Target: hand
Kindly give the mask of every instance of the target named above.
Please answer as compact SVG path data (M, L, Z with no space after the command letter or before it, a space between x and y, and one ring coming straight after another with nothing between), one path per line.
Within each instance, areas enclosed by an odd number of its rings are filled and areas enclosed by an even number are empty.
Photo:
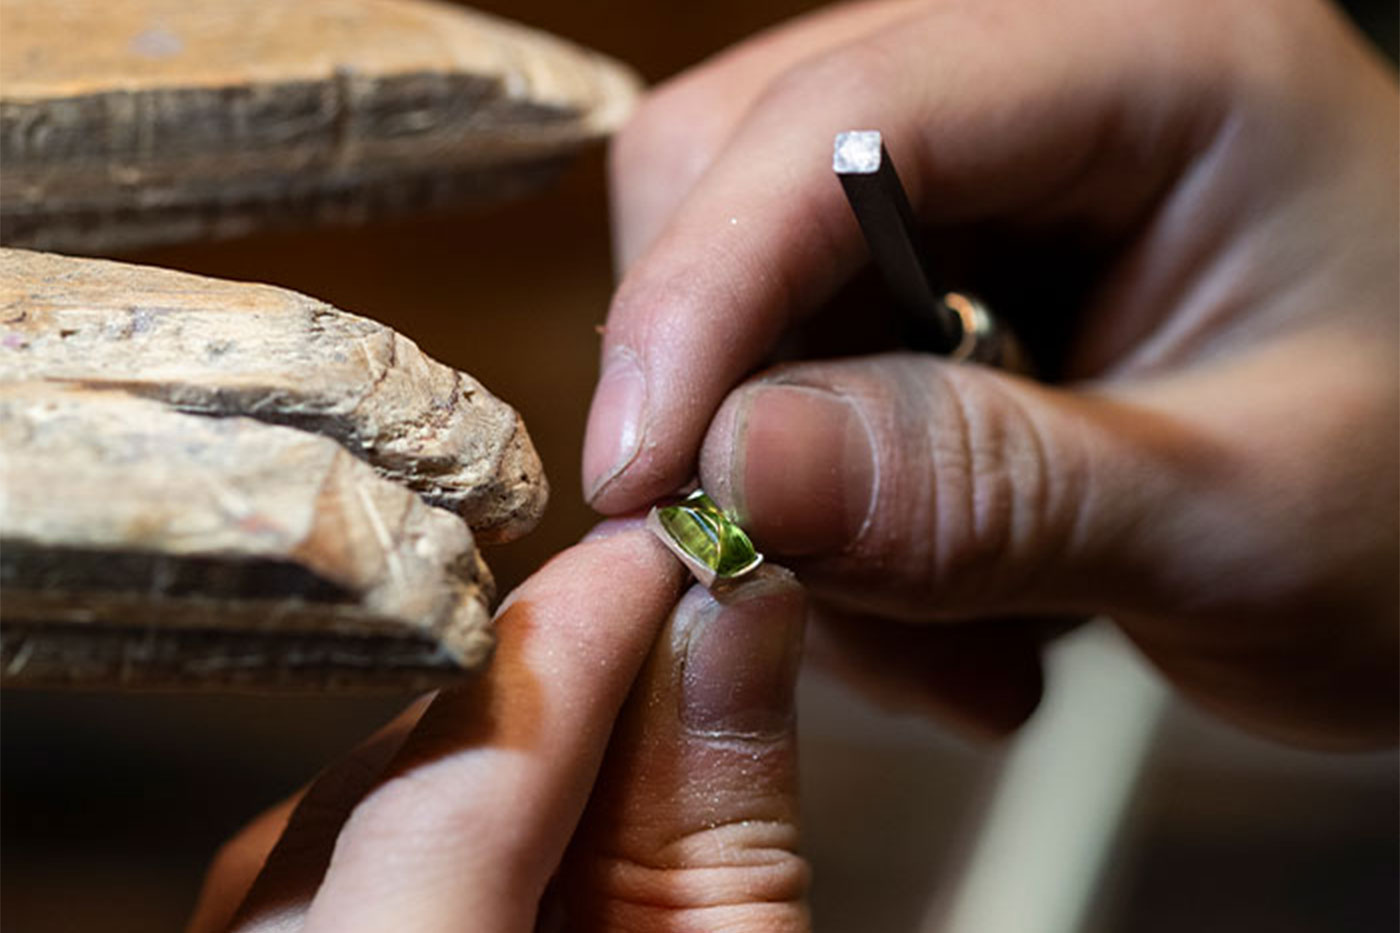
M803 592L787 572L771 567L724 596L694 586L680 601L680 566L643 530L614 527L557 557L512 595L500 611L498 652L483 679L416 705L312 784L304 794L263 816L223 849L210 872L190 933L219 931L532 931L566 915L569 929L805 931L806 864L796 855L797 813L792 693L804 614Z
M946 693L946 627L894 635L883 621L1111 614L1182 690L1233 719L1285 738L1328 745L1395 740L1397 503L1397 99L1395 79L1332 8L1301 0L1258 2L899 0L834 8L748 42L658 89L613 148L617 258L626 272L610 309L584 456L584 489L603 513L631 511L699 476L708 492L737 513L763 549L790 562L839 624L845 657L900 658L899 677L919 682L924 656L941 658L922 681ZM1059 386L905 353L795 364L753 375L785 332L826 304L864 261L864 245L828 164L835 132L878 127L936 241L973 257L967 285L1029 329L1059 338ZM1036 630L1022 623L951 629L977 650L955 699L1011 724L1034 703ZM864 313L850 320L849 337L859 339Z

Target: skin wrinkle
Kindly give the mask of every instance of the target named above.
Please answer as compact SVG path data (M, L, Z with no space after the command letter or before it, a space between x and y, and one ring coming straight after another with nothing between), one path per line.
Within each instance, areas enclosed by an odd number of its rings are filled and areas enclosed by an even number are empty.
M1210 465L1200 435L1169 413L1138 402L1126 402L1107 396L1086 395L1084 417L1056 427L1060 461L1077 464L1075 470L1062 470L1059 475L1075 483L1064 495L1071 515L1063 549L1074 566L1112 568L1112 574L1132 581L1133 589L1125 592L1106 585L1100 575L1090 579L1087 589L1076 584L1065 596L1064 607L1073 611L1127 613L1134 605L1163 599L1166 593L1154 592L1150 582L1159 563L1151 555L1172 549L1170 545L1142 547L1142 542L1175 532L1172 520L1181 516L1180 503L1190 503L1191 492L1216 469ZM1141 477L1143 481L1129 488L1114 476L1103 476L1104 468ZM1064 446L1073 437L1078 450Z
M1221 186L1225 166L1256 163L1261 145L1258 113L1298 104L1296 94L1280 101L1277 88L1283 76L1271 70L1261 74L1241 69L1221 75L1231 87L1227 105L1213 108L1214 122L1205 121L1195 146L1199 154L1177 183L1173 202L1186 211L1197 201L1225 219L1206 224L1191 216L1183 240L1195 248L1186 254L1198 271L1164 276L1177 295L1152 302L1163 310L1143 318L1157 324L1156 333L1144 333L1132 339L1137 349L1113 366L1113 374L1135 374L1195 359L1208 359L1275 335L1275 329L1258 327L1255 321L1240 329L1223 323L1244 309L1256 309L1263 304L1256 295L1239 293L1227 302L1194 299L1175 282L1198 293L1220 286L1209 272L1201 269L1205 255L1217 253L1209 267L1219 270L1234 264L1248 273L1216 273L1228 282L1251 283L1253 291L1287 295L1307 290L1309 283L1324 277L1311 256L1297 262L1279 261L1273 244L1293 240L1246 222L1266 207L1247 205L1225 212L1218 207L1226 191L1249 189L1245 182ZM1159 263L1162 255L1182 255L1181 245L1165 246L1157 242L1167 214L1158 214L1134 251ZM1317 177L1330 188L1336 178L1347 175L1330 162L1316 167ZM1294 280L1259 284L1259 268L1281 269ZM1222 53L1240 61L1273 61L1269 56L1238 50ZM1271 221L1290 227L1320 214L1312 208L1295 219ZM1254 241L1268 237L1270 246L1261 255L1250 256ZM1305 179L1294 183L1303 191L1293 199L1315 193L1315 186ZM1246 14L1242 21L1251 26L1268 25L1264 18ZM1275 215L1290 208L1268 201L1266 210ZM1329 14L1322 28L1335 30L1340 23ZM1196 177L1210 189L1192 196ZM1321 119L1332 120L1325 106L1317 105ZM1181 308L1202 307L1198 313L1182 315ZM1214 326L1220 331L1206 340L1206 332ZM1203 95L1207 101L1223 99L1218 95ZM1265 154L1275 172L1273 152ZM1244 252L1245 258L1235 262L1233 256ZM1134 274L1125 271L1121 278L1132 279ZM1288 188L1281 182L1273 190ZM1140 279L1133 289L1142 289Z
M658 867L621 857L602 859L593 867L591 877L599 886L598 898L614 907L624 905L655 909L671 913L723 907L738 907L757 904L787 904L796 907L802 900L810 883L810 870L805 861L789 850L748 850L761 859L706 866Z
M1228 303L1196 297L1218 285L1213 271L1231 264L1231 258L1238 249L1240 213L1223 208L1218 181L1221 160L1229 161L1231 142L1240 128L1232 117L1222 122L1209 148L1203 150L1185 175L1177 180L1171 202L1159 209L1125 260L1121 274L1124 286L1147 297L1132 301L1132 314L1117 314L1118 319L1133 322L1131 331L1113 326L1108 333L1119 332L1117 340L1102 347L1104 377L1115 381L1160 372L1201 355L1202 343L1208 352L1219 350L1204 336L1248 303L1242 294ZM1088 316L1090 322L1111 319L1121 299L1112 290L1092 304ZM1160 267L1163 255L1174 257L1171 270L1150 272L1152 266ZM1248 276L1229 275L1228 282L1247 281ZM1202 210L1214 219L1209 223L1202 222ZM1120 274L1117 268L1110 272L1110 283ZM1156 294L1147 282L1157 282Z
M1053 516L1050 505L1052 497L1051 486L1053 476L1050 466L1048 436L1029 408L1012 392L1003 394L1003 401L1020 427L1019 435L1028 443L1028 451L1022 462L1028 461L1033 475L1022 487L1028 485L1035 491L1028 495L1023 492L1012 495L1011 537L1020 543L1019 565L1028 570L1020 587L1020 592L1031 592L1044 588L1043 572L1047 561L1033 560L1033 543L1038 542L1042 552L1063 554L1063 533L1053 533L1063 527L1063 523Z
M986 582L978 589L996 591L996 599L1014 602L1025 586L1021 579L1023 569L1034 564L1035 545L1044 543L1034 526L1018 535L1018 523L1042 491L1025 478L1023 450L1016 443L1024 437L1023 410L1011 399L1011 393L1002 392L996 378L980 381L981 391L967 392L959 387L955 376L951 381L955 394L975 396L963 401L962 410L969 423L975 460L970 481L976 517L972 546L979 562L991 568L1014 568L1016 572L1010 579L1004 573L978 574ZM1028 494L1025 490L1028 485L1036 491ZM986 596L979 592L978 599L987 600Z
M780 902L798 908L810 882L810 868L796 852L797 828L790 819L747 818L711 825L683 833L656 846L625 843L640 855L612 846L596 851L580 869L575 879L606 916L630 906L652 909L668 915L718 907ZM756 812L763 808L750 805L740 809ZM777 799L781 809L788 805Z
M885 482L883 478L886 470L886 459L866 408L869 403L869 397L861 397L853 402L852 406L855 410L865 432L872 456L872 486L866 514L854 539L841 552L848 555L856 551L867 538L875 522Z
M950 578L957 576L968 555L966 547L960 550L951 546L951 542L965 536L963 529L977 529L976 504L972 486L975 464L970 435L968 415L960 392L955 390L942 393L946 400L946 409L955 423L952 432L953 437L940 443L938 435L948 433L936 416L929 418L926 429L932 469L930 478L940 507L934 513L936 532L933 538L934 550L928 570L928 577L935 592L949 589ZM942 492L952 492L954 508L946 508L950 498ZM950 459L944 452L950 448L949 439L955 451ZM940 386L947 388L946 376L941 373Z
M1016 507L1011 494L1016 484L1014 452L1009 449L1013 432L1008 429L1006 413L1001 409L1005 401L991 392L985 392L971 405L965 397L961 405L963 415L968 425L969 441L973 456L972 469L968 484L971 494L974 523L969 545L976 557L975 562L991 568L1006 568L1013 553L1013 525ZM991 586L1005 590L1004 573L984 573L978 575L986 582L981 589ZM954 392L964 396L968 394L957 387L954 379ZM1020 568L1012 561L1010 567Z
M798 916L804 887L793 887L792 877L805 878L806 868L797 853L794 734L790 723L779 732L713 734L686 726L685 672L690 640L699 634L722 635L730 626L795 625L802 621L802 592L789 572L767 564L757 577L717 594L693 585L676 606L613 731L608 757L562 872L572 929L613 931L635 927L650 931L715 930L703 920L718 916L707 905L730 904L739 922L755 923L753 910L766 909L770 897L794 900L783 908ZM725 663L740 673L748 654L710 656L722 684Z
M798 828L789 816L767 817L756 815L745 815L737 818L663 835L661 839L638 846L637 840L618 840L613 844L600 847L591 857L594 862L605 865L622 865L654 873L733 868L744 865L768 865L786 859L797 858ZM764 800L747 804L742 809L747 814L759 814L766 810L790 811L790 802L780 794L765 789L758 794ZM618 843L634 846L646 856L629 855ZM657 820L664 826L672 820Z
M609 933L746 933L752 929L765 933L807 933L811 928L806 906L781 904L753 904L748 905L704 908L673 912L629 905L618 905L619 909L603 919L603 926L589 925L586 930L605 930Z
M1066 514L1068 519L1047 519L1047 527L1063 529L1052 549L1052 553L1069 556L1070 562L1085 566L1084 555L1089 551L1095 525L1090 517L1113 512L1099 502L1099 493L1105 484L1095 476L1101 468L1098 460L1086 449L1093 441L1091 430L1081 422L1063 426L1049 435L1058 438L1053 447L1044 437L1035 420L1039 452L1047 491L1051 483L1051 463L1080 465L1076 470L1055 470L1061 489L1060 506L1052 511ZM1031 571L1028 582L1033 591L1041 586L1048 568L1041 567Z
M881 483L895 483L885 495L896 497L897 509L878 501L874 518L854 548L798 561L807 583L836 604L853 605L838 590L845 585L874 598L881 588L880 609L901 618L928 618L976 604L979 612L1093 612L1109 608L1109 603L1084 596L1104 581L1096 574L1093 585L1064 570L1107 559L1129 569L1137 560L1118 543L1089 548L1088 527L1114 541L1130 535L1138 516L1157 509L1170 489L1156 490L1154 482L1125 491L1118 477L1095 480L1089 473L1098 461L1140 464L1145 476L1202 477L1201 439L1154 408L1107 397L1084 396L1063 412L1031 403L1046 390L1023 387L1006 377L910 357L882 362L880 372L895 381L881 396L865 393L860 361L784 367L763 381L838 393L853 399L863 414L894 420L876 430L876 438L909 438L913 426L943 425L924 441L936 450L908 461L935 465L911 473L887 440L875 446L882 461ZM978 474L998 471L1008 475L1010 493L1027 501L1013 503L1013 512L994 519L1003 529L993 533L990 519L952 521L958 540L915 534L920 513L938 528L938 510L925 504L936 497L946 503L958 487L950 476L964 475L969 489ZM950 413L930 414L925 406L956 391L966 400L969 385L1001 414L1003 450L991 450L985 437L968 446L962 458L977 461L963 469L948 442L964 433L949 427ZM976 567L1014 567L1014 574L980 580ZM986 556L998 535L1010 542L999 554L1013 563ZM1112 605L1132 605L1135 590L1116 593ZM1094 491L1102 486L1122 501L1117 506ZM1053 455L1061 479L1050 481L1048 462ZM935 478L912 495L910 489L924 476ZM882 574L868 586L862 582L873 567ZM1117 534L1111 531L1114 514L1125 518ZM929 583L928 567L938 567L940 578ZM980 429L970 423L966 435L975 439Z

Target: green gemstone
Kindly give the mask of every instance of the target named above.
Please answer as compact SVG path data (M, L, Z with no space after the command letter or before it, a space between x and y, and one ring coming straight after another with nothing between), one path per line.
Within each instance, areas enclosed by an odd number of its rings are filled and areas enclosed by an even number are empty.
M696 490L679 504L658 508L657 517L662 527L675 543L689 555L714 572L717 578L732 578L754 568L761 559L747 535L727 514L702 491Z

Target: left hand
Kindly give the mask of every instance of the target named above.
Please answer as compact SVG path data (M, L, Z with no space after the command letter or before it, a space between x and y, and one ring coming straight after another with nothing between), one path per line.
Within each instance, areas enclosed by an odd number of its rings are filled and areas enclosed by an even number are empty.
M415 705L360 748L317 778L303 795L259 818L222 850L209 873L190 933L221 931L532 931L567 915L569 929L799 931L810 929L804 904L807 867L797 853L796 766L792 695L804 613L804 593L788 572L770 567L721 597L695 586L678 602L683 578L678 564L644 530L613 524L553 560L508 598L500 613L498 652L483 678Z

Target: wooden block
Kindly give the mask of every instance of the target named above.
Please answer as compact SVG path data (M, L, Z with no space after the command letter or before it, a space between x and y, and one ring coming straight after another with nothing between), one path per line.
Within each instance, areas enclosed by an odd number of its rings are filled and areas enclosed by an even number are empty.
M473 539L505 540L528 531L544 510L548 485L519 415L470 377L434 361L393 330L285 289L217 280L136 265L0 249L0 682L7 686L308 690L428 687L478 669L489 656L491 580Z
M0 156L6 179L0 191L0 240L8 245L97 253L156 243L238 235L266 226L359 220L466 200L515 196L551 178L569 155L617 128L634 103L638 83L629 69L565 41L479 13L425 0L205 0L0 0Z
M479 540L507 541L531 529L545 509L548 487L537 455L518 413L469 376L427 358L413 342L384 326L288 290L263 285L230 282L143 266L15 250L0 250L0 382L44 380L109 389L160 401L183 412L212 416L241 416L327 435L388 478L419 492L429 502L463 515Z
M0 617L0 668L5 686L66 686L295 689L418 688L440 684L481 666L489 655L491 579L462 520L379 475L329 438L242 417L199 417L123 392L39 382L0 384Z

